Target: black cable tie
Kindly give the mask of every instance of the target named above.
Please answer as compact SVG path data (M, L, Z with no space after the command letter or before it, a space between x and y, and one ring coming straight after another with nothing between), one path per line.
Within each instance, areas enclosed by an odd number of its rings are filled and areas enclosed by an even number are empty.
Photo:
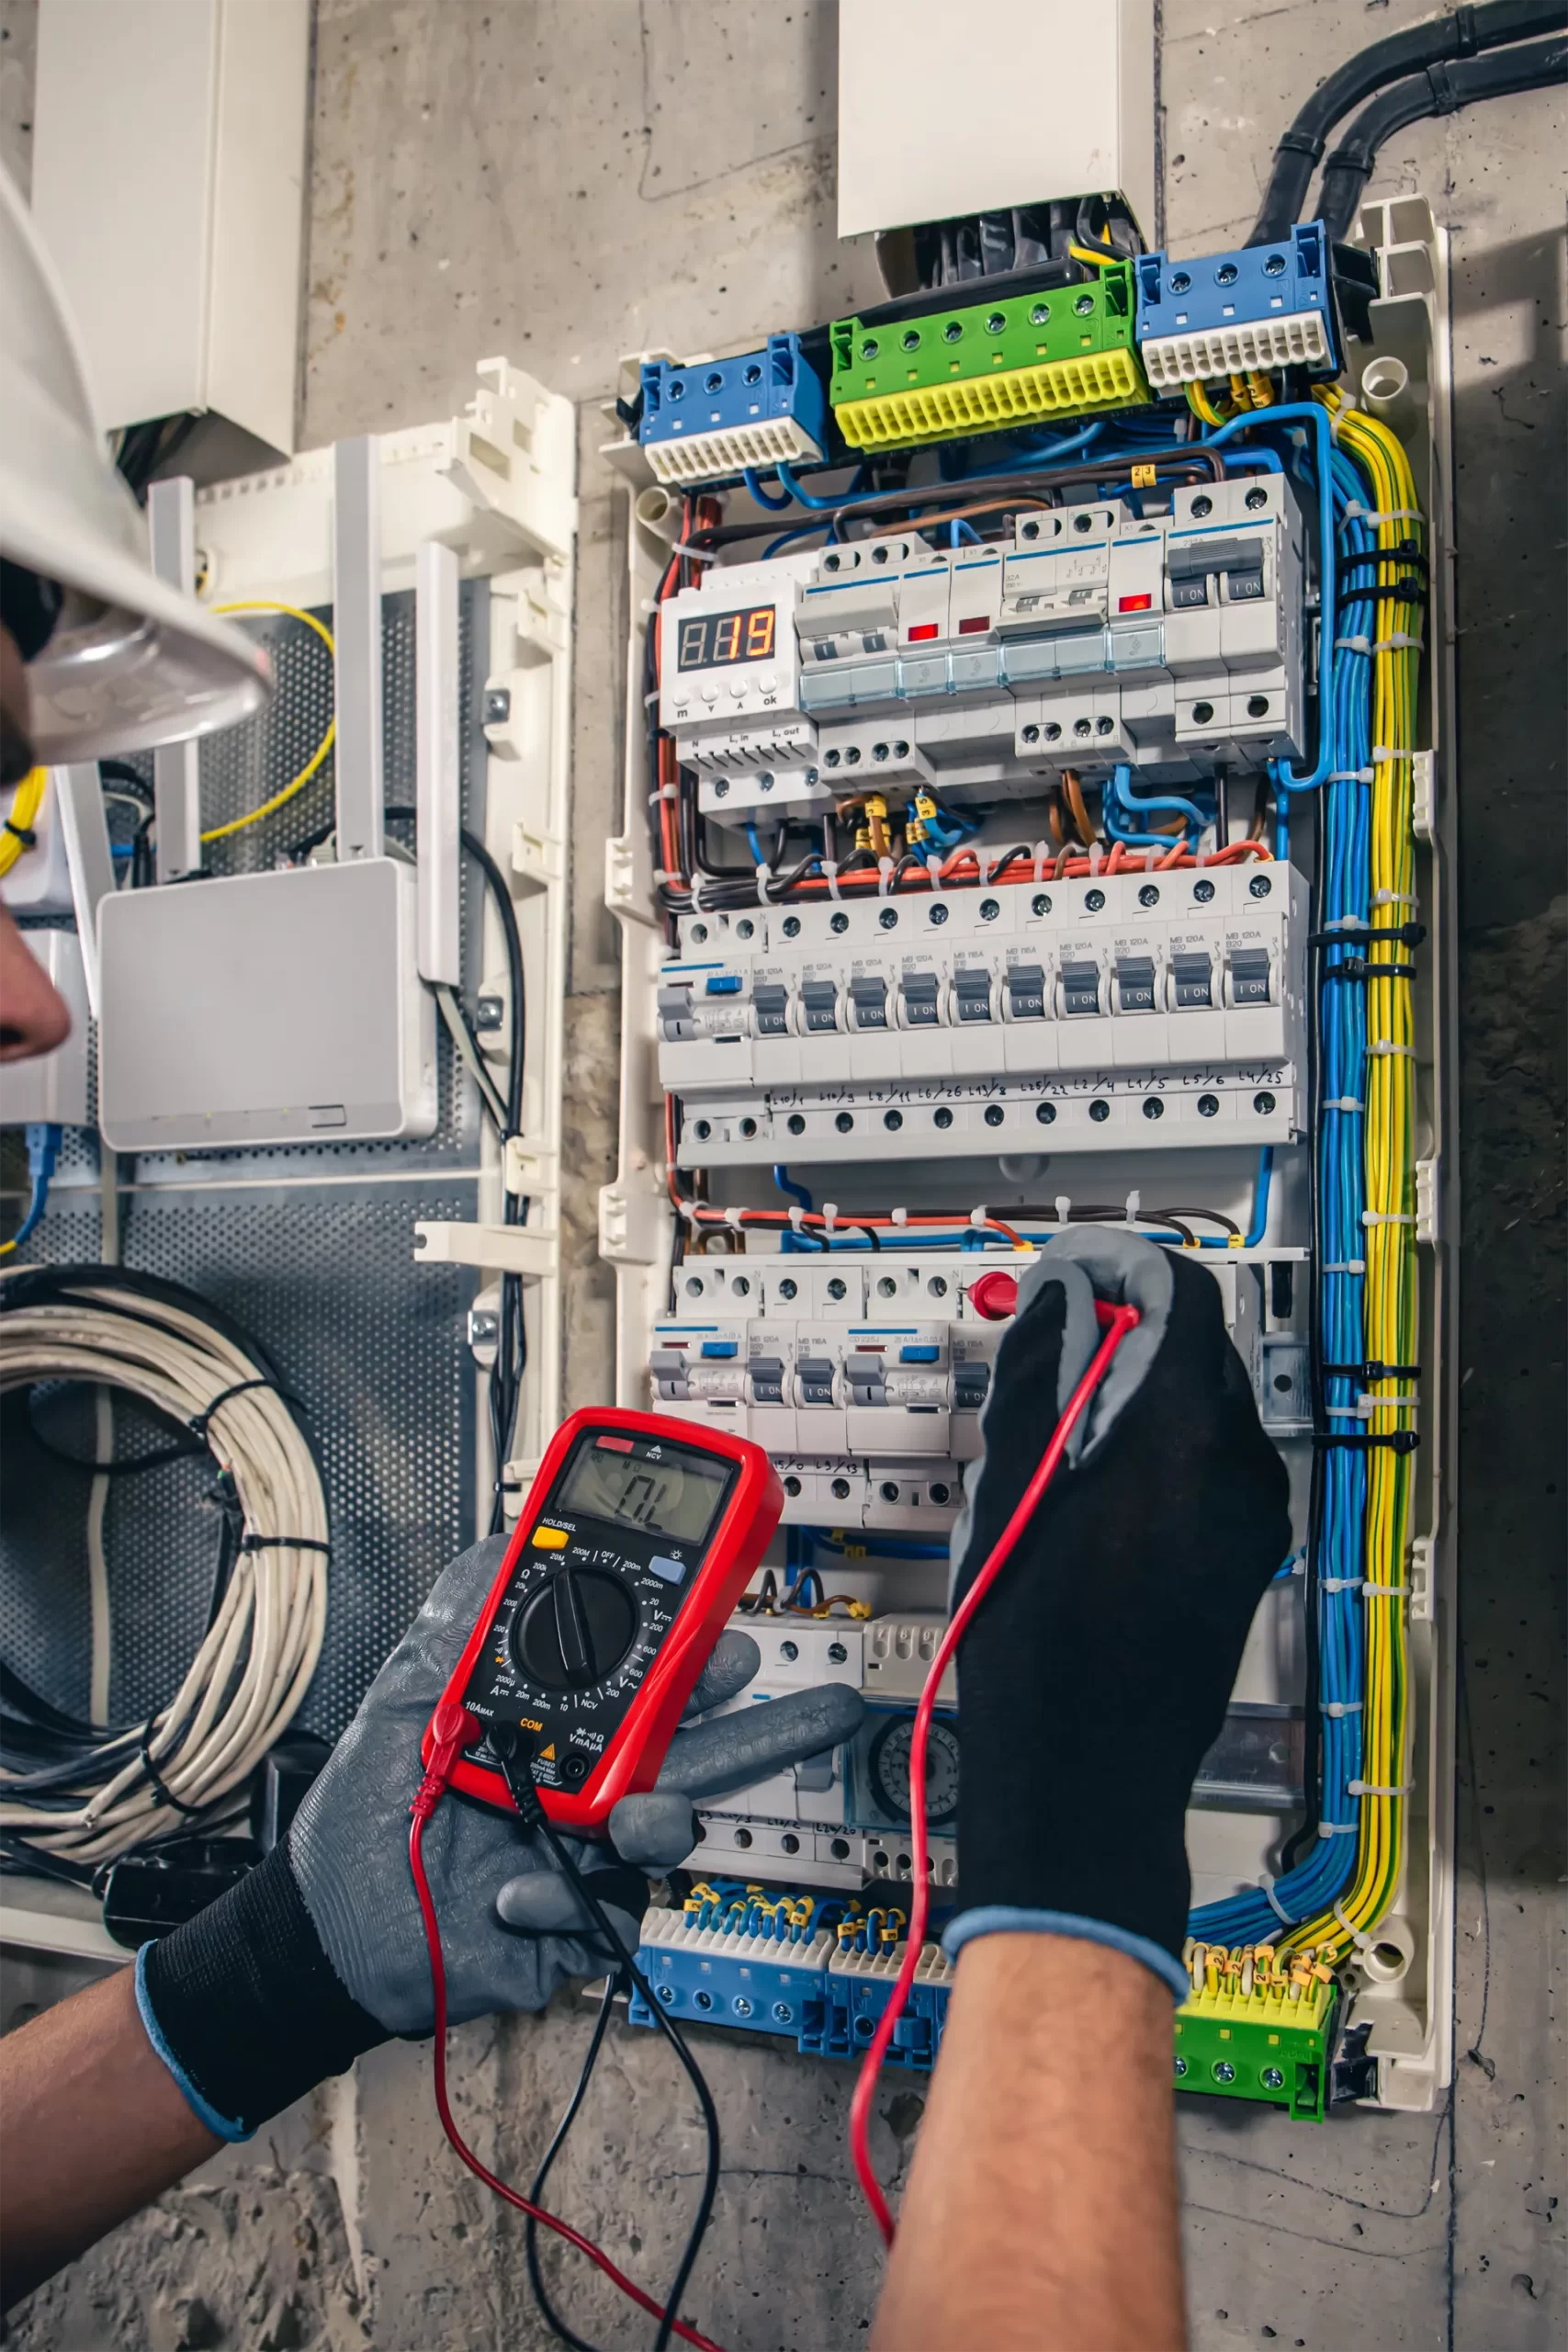
M17 825L10 818L6 818L0 828L21 842L26 849L36 847L38 836L33 829Z
M1391 546L1340 556L1337 567L1338 571L1385 562L1404 561L1429 573L1430 566L1429 560L1413 537L1407 536Z
M1277 141L1276 153L1281 152L1304 156L1314 165L1323 154L1325 142L1322 138L1292 129L1287 130Z
M267 1548L292 1548L330 1555L331 1546L328 1542L312 1539L265 1535L248 1532L240 1541L238 1548L242 1553L255 1553Z
M307 1410L301 1401L267 1376L256 1376L231 1384L212 1399L204 1410L188 1420L186 1425L195 1435L206 1440L212 1417L228 1401L237 1395L258 1388L271 1389L293 1408L302 1411Z
M1432 97L1432 113L1440 117L1460 110L1464 102L1444 61L1437 61L1427 69L1427 78Z
M139 1750L140 1758L152 1784L157 1804L170 1806L186 1817L197 1817L204 1807L187 1804L174 1793L161 1775L151 1756L150 1746L154 1719L150 1717L141 1734Z
M1422 1369L1419 1365L1385 1363L1377 1359L1356 1364L1324 1363L1318 1368L1325 1377L1342 1377L1370 1382L1399 1377L1419 1378Z
M1418 976L1418 967L1412 963L1392 963L1373 961L1351 955L1339 965L1329 967L1320 975L1325 983L1338 981L1365 984L1382 978L1410 979Z
M1468 58L1478 53L1481 46L1476 23L1476 10L1474 5L1461 5L1452 12L1455 40L1455 55L1460 58Z
M1427 583L1413 573L1391 583L1376 586L1371 584L1337 591L1334 610L1337 616L1355 604L1406 603L1415 605L1424 605L1427 595Z
M1418 1432L1411 1430L1397 1430L1390 1432L1355 1434L1334 1431L1315 1431L1311 1435L1314 1448L1338 1448L1365 1451L1373 1448L1384 1448L1399 1454L1407 1454L1415 1451L1420 1442Z
M1400 944L1414 947L1423 944L1427 936L1427 926L1416 921L1408 920L1398 924L1371 928L1342 928L1308 933L1308 948L1364 947L1385 944Z

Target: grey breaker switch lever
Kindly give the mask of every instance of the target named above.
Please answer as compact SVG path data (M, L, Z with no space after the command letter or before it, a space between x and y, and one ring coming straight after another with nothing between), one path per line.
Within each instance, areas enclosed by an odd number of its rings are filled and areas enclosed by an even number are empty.
M939 1023L938 998L940 983L933 973L905 975L901 984L905 1025L909 1028L935 1026Z
M855 1027L860 1030L887 1028L886 982L879 976L854 976L850 982L850 995Z
M1117 996L1119 1009L1122 1013L1156 1011L1156 974L1152 958L1145 956L1125 956L1118 959L1116 965Z
M758 1036L782 1036L787 1033L787 989L782 983L759 981L753 985L752 995L755 1033Z
M1236 1006L1264 1004L1271 1001L1269 956L1266 949L1234 950L1230 958L1231 991L1233 1004Z
M1213 968L1209 956L1201 952L1185 951L1174 953L1171 958L1174 1005L1179 1010L1213 1007Z
M805 1012L805 1026L808 1033L832 1032L837 1028L838 990L835 982L808 980L803 983L801 993Z

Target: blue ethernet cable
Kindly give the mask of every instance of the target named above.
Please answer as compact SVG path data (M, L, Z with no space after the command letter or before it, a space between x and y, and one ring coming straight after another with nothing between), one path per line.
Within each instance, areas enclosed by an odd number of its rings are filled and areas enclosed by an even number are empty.
M62 1126L56 1123L28 1123L25 1132L29 1180L29 1197L28 1208L15 1234L5 1243L0 1245L0 1253L8 1254L30 1238L44 1215L62 1135Z

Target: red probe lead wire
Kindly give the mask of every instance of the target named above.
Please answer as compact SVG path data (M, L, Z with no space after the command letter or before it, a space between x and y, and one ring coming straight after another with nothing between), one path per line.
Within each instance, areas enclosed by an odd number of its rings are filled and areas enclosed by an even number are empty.
M872 2108L882 2064L906 2005L924 1946L929 1906L929 1859L925 1781L928 1737L941 1678L976 1611L1005 1566L1058 1466L1069 1436L1107 1374L1115 1352L1141 1317L1133 1306L1113 1307L1097 1299L1096 1311L1105 1333L1088 1369L1073 1393L1039 1464L1001 1534L953 1616L928 1672L914 1721L908 1765L913 1894L903 1962L860 2072L852 2103L849 2132L851 2152L861 2187L888 2247L894 2243L896 2225L871 2163L868 2141Z
M422 1850L424 1825L446 1786L444 1778L431 1790L435 1772L428 1774L415 1804L409 1841L410 1862L422 1915L432 1974L434 2024L434 2096L440 2120L449 2143L468 2168L498 2197L565 2239L595 2264L622 2291L653 2319L663 2320L665 2309L626 2276L597 2245L564 2221L535 2204L490 2171L468 2145L456 2124L449 2103L446 2073L447 2002L445 1966L435 1910ZM722 2352L722 2348L694 2328L675 2319L672 2332L700 2352Z

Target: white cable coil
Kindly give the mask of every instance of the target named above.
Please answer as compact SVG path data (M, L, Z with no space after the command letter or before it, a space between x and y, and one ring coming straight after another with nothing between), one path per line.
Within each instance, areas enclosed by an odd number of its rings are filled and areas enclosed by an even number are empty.
M248 1351L203 1317L139 1288L131 1292L107 1278L100 1288L88 1279L64 1295L0 1313L0 1392L53 1380L96 1384L130 1393L181 1426L196 1424L234 1486L245 1532L215 1618L172 1700L141 1726L115 1736L81 1758L79 1777L56 1770L56 1784L82 1801L62 1808L4 1794L7 1781L34 1777L0 1770L0 1830L20 1834L40 1850L86 1863L106 1860L145 1840L191 1829L194 1812L210 1826L291 1721L311 1679L322 1645L327 1598L327 1508L315 1462L288 1406ZM261 1381L215 1406L222 1392L246 1381Z

